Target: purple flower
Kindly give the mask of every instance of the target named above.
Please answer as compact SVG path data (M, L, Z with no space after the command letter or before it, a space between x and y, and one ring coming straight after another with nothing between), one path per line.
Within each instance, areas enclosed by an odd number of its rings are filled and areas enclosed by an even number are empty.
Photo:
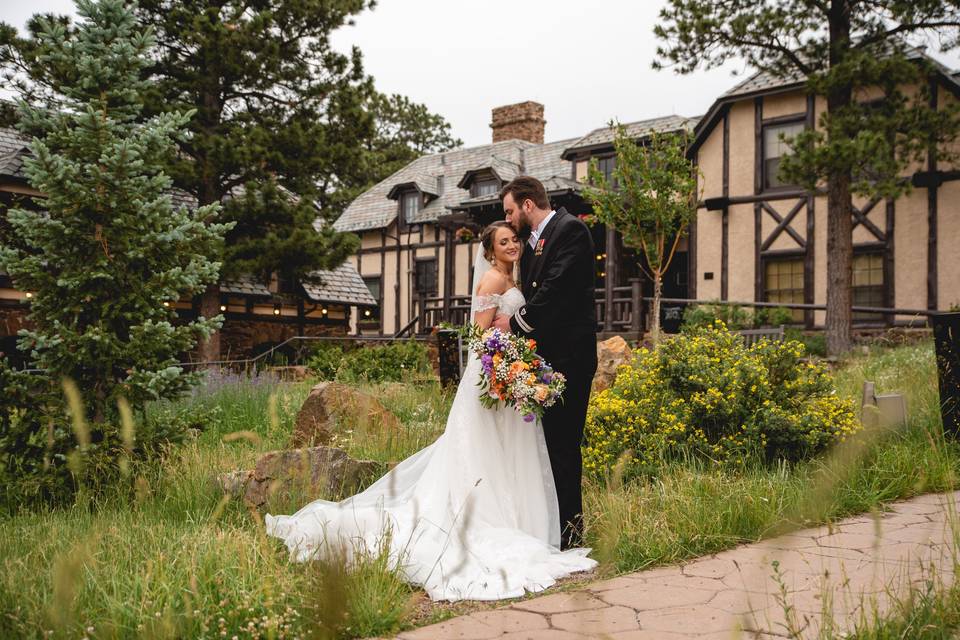
M535 418L534 414L530 413L527 414L522 417L524 421L530 423L528 422L533 422Z
M552 380L552 374L549 372L547 372L542 375L541 381L545 384L549 384Z

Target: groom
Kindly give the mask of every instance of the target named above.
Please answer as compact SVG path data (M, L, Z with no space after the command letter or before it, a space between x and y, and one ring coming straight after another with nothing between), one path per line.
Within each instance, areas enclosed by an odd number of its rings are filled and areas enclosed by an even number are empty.
M521 287L527 303L511 317L500 315L493 322L497 328L536 339L538 353L568 380L562 401L547 409L543 417L543 427L558 496L562 549L580 546L582 541L582 465L581 446L591 385L597 367L594 274L594 247L590 231L583 222L563 209L552 211L544 186L536 178L521 176L508 183L500 192L506 219L521 236L530 233L520 261Z

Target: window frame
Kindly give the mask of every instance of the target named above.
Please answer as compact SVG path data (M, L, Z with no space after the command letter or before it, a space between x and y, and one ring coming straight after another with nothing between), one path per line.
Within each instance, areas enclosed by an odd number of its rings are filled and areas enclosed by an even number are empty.
M428 257L418 257L414 258L414 267L412 275L413 279L413 284L412 291L418 296L422 295L426 297L439 295L439 264L436 256L430 256ZM421 290L420 283L419 270L423 264L428 264L432 264L432 284L430 289L426 290Z
M805 256L803 252L787 251L782 253L770 254L761 256L761 290L762 302L794 304L804 304L807 285L805 267ZM771 263L793 262L799 265L799 274L801 278L801 285L798 290L796 287L770 289L768 269ZM799 299L783 300L770 300L770 291L787 292L799 292ZM805 309L789 309L793 323L800 324L804 322ZM797 274L792 272L791 277ZM796 293L792 297L797 298Z
M379 328L382 322L383 292L383 274L361 276L365 286L370 290L368 281L376 280L378 293L375 297L378 303L372 309L371 315L368 319L358 314L358 325L364 328ZM363 307L364 310L370 307ZM362 311L357 312L362 314Z
M768 120L761 123L759 156L760 170L760 187L761 193L795 190L801 188L799 185L789 184L770 185L770 180L778 180L776 175L771 176L768 167L767 146L767 132L772 129L782 128L800 125L801 127L798 133L807 130L807 114L796 114ZM777 161L777 174L779 170L779 160L785 156L781 155L776 157ZM776 141L779 142L779 134Z
M885 253L883 246L855 246L851 262L851 306L866 306L889 307L887 280L887 275L884 264ZM877 260L877 265L869 270L879 272L881 280L879 284L858 285L854 283L856 276L856 265L857 259L869 258ZM859 325L885 324L885 314L868 312L852 312L852 322ZM879 292L879 304L861 304L856 300L858 292L862 294L865 289L875 290Z
M473 179L470 185L470 197L475 198L483 196L494 196L499 193L502 186L502 181L494 175L490 174L484 174ZM492 186L493 190L488 193L481 193L481 186Z
M400 193L399 201L398 205L399 209L399 213L398 218L401 222L403 228L416 223L409 220L411 213L407 210L408 196L415 196L416 202L416 211L411 215L415 215L421 211L424 205L424 200L423 195L417 188L411 188Z

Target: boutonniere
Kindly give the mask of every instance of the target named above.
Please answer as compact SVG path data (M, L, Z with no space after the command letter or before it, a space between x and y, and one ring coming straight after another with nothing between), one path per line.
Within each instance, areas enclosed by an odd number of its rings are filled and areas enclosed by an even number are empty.
M545 244L545 239L541 239L537 242L535 250L535 256L540 256L543 252Z

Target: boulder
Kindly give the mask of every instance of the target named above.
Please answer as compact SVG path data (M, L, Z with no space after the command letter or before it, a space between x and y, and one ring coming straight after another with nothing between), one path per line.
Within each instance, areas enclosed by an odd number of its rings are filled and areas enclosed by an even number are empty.
M321 382L313 387L297 415L292 438L292 447L296 448L328 444L336 430L338 417L351 416L357 424L382 430L398 430L400 425L399 420L375 398L350 386L335 382Z
M614 382L619 367L629 361L632 355L632 350L627 342L621 336L614 336L597 344L598 367L593 381L592 390L598 392L609 388Z
M236 471L221 475L217 480L219 486L229 495L240 496L257 507L263 506L274 493L287 494L297 491L305 498L344 496L355 493L364 481L380 470L380 465L374 461L352 459L341 449L330 447L312 447L301 449L268 452L261 457L252 471Z

